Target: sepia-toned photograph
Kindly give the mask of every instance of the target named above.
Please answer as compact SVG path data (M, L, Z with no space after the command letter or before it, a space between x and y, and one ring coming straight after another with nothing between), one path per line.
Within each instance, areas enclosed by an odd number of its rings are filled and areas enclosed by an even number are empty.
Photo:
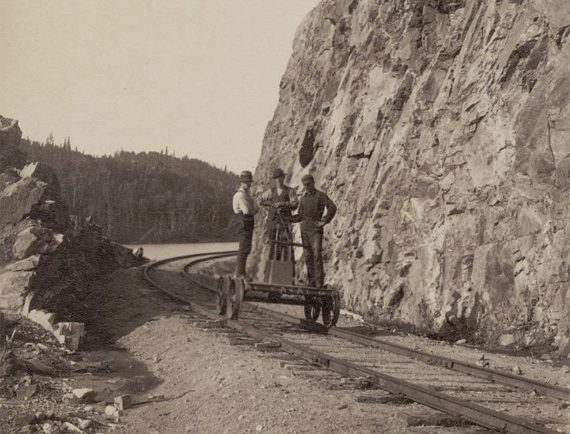
M0 434L353 434L399 434L570 433L570 0L0 0Z

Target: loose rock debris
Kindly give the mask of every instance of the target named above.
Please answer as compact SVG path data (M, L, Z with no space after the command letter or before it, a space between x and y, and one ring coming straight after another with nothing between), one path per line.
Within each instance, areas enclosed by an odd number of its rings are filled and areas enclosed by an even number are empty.
M58 434L69 433L94 433L111 427L110 423L120 423L121 411L131 407L132 403L129 395L118 395L113 406L102 400L98 391L88 387L71 387L75 375L85 375L89 376L110 371L104 363L84 362L81 355L71 353L51 334L35 323L23 318L9 321L4 318L3 333L11 336L7 339L0 339L0 433L34 432ZM105 420L106 415L111 421Z

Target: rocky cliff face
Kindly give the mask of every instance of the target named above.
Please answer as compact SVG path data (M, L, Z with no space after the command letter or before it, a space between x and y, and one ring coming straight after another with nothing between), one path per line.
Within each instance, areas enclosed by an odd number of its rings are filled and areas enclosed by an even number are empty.
M563 349L568 347L570 304L570 41L570 3L565 0L456 0L330 0L321 2L303 22L295 38L293 55L281 82L279 104L267 128L256 176L258 180L269 179L270 169L279 165L291 173L291 185L299 185L302 174L315 173L318 185L340 205L338 216L326 231L327 281L342 289L345 306L376 320L403 322L437 333L456 333L493 341L506 334L522 345L551 342ZM258 233L256 255L266 255Z
M102 237L101 229L81 219L68 215L68 209L61 197L57 178L48 167L33 163L24 166L25 156L18 146L22 134L17 122L0 116L0 312L20 313L25 299L29 295L25 310L45 309L53 313L49 320L68 320L81 321L89 282L122 266L133 266L138 262L128 250Z

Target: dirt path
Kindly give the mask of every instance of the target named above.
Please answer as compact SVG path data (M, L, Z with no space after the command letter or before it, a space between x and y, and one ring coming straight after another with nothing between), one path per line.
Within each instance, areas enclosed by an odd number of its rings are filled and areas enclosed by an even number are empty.
M307 367L290 369L283 360L268 354L259 353L250 346L231 346L224 335L203 330L195 326L185 310L166 299L142 280L139 270L117 272L111 281L105 283L103 293L121 293L119 300L110 298L106 326L117 345L124 348L158 380L158 386L136 396L137 401L147 399L149 394L165 400L141 405L126 411L117 427L121 432L136 433L328 433L335 432L374 433L443 432L478 432L477 428L408 427L405 414L421 413L424 409L418 405L401 406L396 404L374 405L357 402L356 397L371 392L362 392L328 377ZM554 382L565 384L569 376L564 367L553 367L546 363L531 359L492 355L506 369L512 366L520 366L525 372L542 371ZM398 336L392 338L402 344L477 360L481 354L479 350L449 345L411 336ZM180 271L172 267L173 277ZM346 324L352 323L350 319L342 318Z
M130 433L249 433L259 432L278 433L383 432L390 433L409 432L395 407L386 406L382 414L370 413L366 404L355 404L354 390L330 390L330 385L317 379L303 378L311 372L300 369L290 370L270 354L261 354L247 346L231 346L225 336L201 330L193 325L187 314L145 285L131 272L121 272L129 277L117 274L111 284L125 290L141 292L136 307L130 305L124 310L115 305L115 315L124 319L119 326L111 314L106 321L118 338L116 344L124 348L138 360L144 363L152 374L159 379L159 384L153 389L136 397L139 401L150 394L166 400L141 405L126 411L117 430ZM128 324L133 320L138 323L143 317L147 321L134 328Z

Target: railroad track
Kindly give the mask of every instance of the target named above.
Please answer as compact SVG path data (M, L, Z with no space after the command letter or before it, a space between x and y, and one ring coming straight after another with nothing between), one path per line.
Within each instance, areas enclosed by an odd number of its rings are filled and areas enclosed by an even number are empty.
M521 433L541 433L570 432L570 418L567 411L554 419L541 417L540 414L551 413L553 408L562 408L570 398L570 390L534 380L444 357L437 356L339 328L327 329L318 325L250 303L244 303L240 320L228 320L216 314L217 302L210 292L215 291L204 278L191 274L190 270L199 263L229 257L236 253L228 251L171 258L148 265L144 271L146 279L171 297L191 306L192 315L218 329L224 328L236 331L258 342L259 348L286 352L317 366L358 382L372 392L379 389L392 393L397 397L419 403L464 421L498 432ZM174 280L172 273L162 272L160 267L189 260L183 268L184 279L180 279L180 272ZM188 291L188 278L197 287L203 291ZM372 395L369 402L375 402Z

